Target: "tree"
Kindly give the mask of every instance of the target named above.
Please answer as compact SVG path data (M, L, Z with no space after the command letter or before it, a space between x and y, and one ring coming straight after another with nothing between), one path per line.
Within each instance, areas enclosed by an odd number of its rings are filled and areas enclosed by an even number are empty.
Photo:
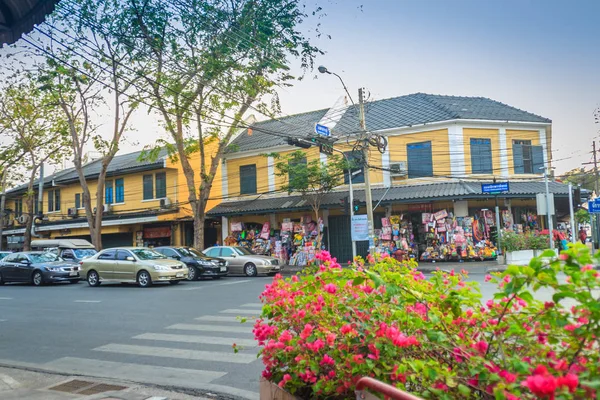
M59 12L53 20L52 31L47 35L51 40L48 50L44 50L46 64L38 67L45 73L39 82L64 115L68 125L74 165L82 190L82 202L89 227L92 242L97 250L102 250L102 224L106 175L110 164L117 152L126 132L129 128L130 118L138 108L140 102L134 86L142 79L124 64L128 53L124 44L114 41L114 36L119 35L123 21L117 0L78 0L78 4L59 5ZM87 150L92 146L100 155L100 170L96 179L94 204L92 200L90 185L84 171ZM104 104L108 108L111 128L107 139L97 132L98 125L95 110ZM70 7L65 10L60 7Z
M591 191L595 190L595 176L593 171L589 169L589 171L582 167L576 168L562 174L559 178L562 181L566 183L572 183L575 187L579 185L583 188Z
M278 153L269 155L279 160L275 163L276 172L276 176L287 177L287 183L283 185L282 190L299 193L310 205L315 217L315 221L319 221L319 212L323 201L326 195L331 192L338 186L343 183L344 172L349 169L346 161L337 156L329 156L326 164L321 162L318 158L307 162L305 153L301 149L285 156L280 156ZM320 245L320 236L318 240L318 245Z
M127 62L139 71L145 82L144 94L149 94L149 100L162 120L170 139L161 141L146 154L148 158L156 157L160 148L166 148L181 164L186 180L189 204L192 209L194 222L194 247L203 248L206 207L215 176L228 146L236 133L242 128L244 115L251 108L269 115L278 109L275 85L283 85L295 78L289 74L290 58L300 59L301 65L305 70L312 67L314 57L322 52L311 44L298 28L307 16L298 1L280 0L180 0L176 1L154 0L132 0L123 6L122 14L131 18L125 25L131 31L115 37L119 42L130 46L130 57ZM189 155L199 151L200 159L199 167L191 164ZM266 102L268 96L275 100L270 107Z
M578 224L589 224L590 222L590 215L588 211L588 210L581 208L575 213L575 219Z
M0 93L0 132L10 145L10 151L14 162L18 160L18 164L13 164L13 168L22 167L27 173L27 188L25 199L27 220L24 236L24 251L30 250L34 212L35 208L34 204L35 198L34 183L40 168L45 163L58 163L66 153L69 143L67 123L54 106L51 101L37 85L34 78L28 76L24 81L12 83Z

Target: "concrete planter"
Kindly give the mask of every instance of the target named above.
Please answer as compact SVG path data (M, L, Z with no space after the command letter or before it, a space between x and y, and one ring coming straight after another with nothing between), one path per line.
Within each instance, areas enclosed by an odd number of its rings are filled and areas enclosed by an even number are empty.
M300 400L299 398L294 396L281 388L276 384L261 377L259 389L260 393L260 400Z
M519 251L506 252L506 263L514 265L525 265L529 264L530 260L536 256L534 250L521 250Z

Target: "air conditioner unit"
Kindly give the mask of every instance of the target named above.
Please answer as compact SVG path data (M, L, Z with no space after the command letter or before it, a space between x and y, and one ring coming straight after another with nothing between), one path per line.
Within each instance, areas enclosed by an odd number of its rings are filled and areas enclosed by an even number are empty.
M68 208L67 212L68 216L73 217L77 216L78 212L77 208Z
M160 207L163 208L169 208L171 205L171 200L169 198L165 198L160 200Z
M104 204L103 211L103 213L107 213L110 212L111 206L110 204Z
M407 169L406 162L404 161L400 161L402 162L390 163L390 173L391 177L403 177L407 175Z
M28 220L28 216L24 214L17 217L17 222L22 225L26 224Z

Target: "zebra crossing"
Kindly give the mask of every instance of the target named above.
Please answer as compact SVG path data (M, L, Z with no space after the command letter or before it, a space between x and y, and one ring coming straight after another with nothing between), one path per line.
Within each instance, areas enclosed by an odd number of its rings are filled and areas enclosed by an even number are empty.
M164 327L162 331L141 333L119 343L103 344L88 351L93 357L63 357L45 364L44 367L65 373L72 373L175 387L180 386L210 392L218 392L247 399L259 399L258 383L261 366L257 358L258 348L252 336L253 322L261 313L259 302L241 305L237 308L224 309L213 315L203 315L193 319ZM235 374L237 387L219 384L219 380L229 374ZM244 318L248 321L242 324L237 316ZM234 342L239 351L235 353L232 347Z

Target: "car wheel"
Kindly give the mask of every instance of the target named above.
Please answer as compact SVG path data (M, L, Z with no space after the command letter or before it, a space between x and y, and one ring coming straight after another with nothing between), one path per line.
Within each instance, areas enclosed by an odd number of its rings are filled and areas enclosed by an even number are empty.
M173 281L168 282L172 285L176 285L180 283L180 280L176 280L174 281Z
M0 285L4 285L5 284L5 280L4 282L1 272L0 275Z
M196 267L192 266L188 266L188 275L187 280L190 281L194 281L198 279L198 271Z
M41 272L39 271L34 271L33 275L32 276L32 281L33 285L37 286L41 286L43 283L43 276Z
M257 276L258 273L256 265L252 263L249 263L244 266L244 271L245 275L249 277L253 277Z
M143 287L148 287L152 285L152 280L150 274L146 271L141 271L138 273L137 280L138 286Z
M95 287L100 285L100 278L98 273L94 270L91 271L87 273L87 281L89 285L90 286Z

